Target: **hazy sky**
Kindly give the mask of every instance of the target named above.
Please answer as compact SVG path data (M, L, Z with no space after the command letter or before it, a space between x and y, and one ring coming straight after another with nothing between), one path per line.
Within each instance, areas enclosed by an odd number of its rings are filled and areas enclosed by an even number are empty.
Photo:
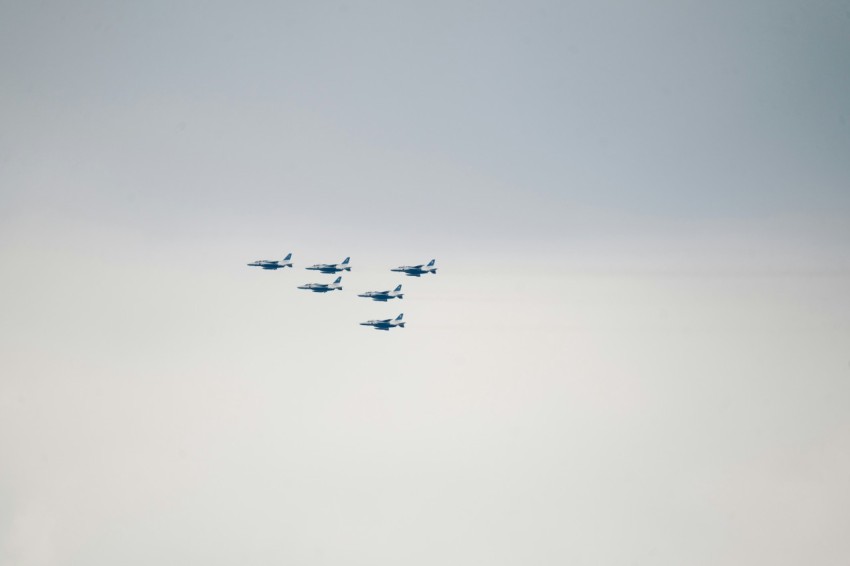
M701 564L843 565L850 554L850 91L850 2L845 1L438 2L0 2L0 563L5 565L292 564L334 565ZM339 261L349 254L355 269L343 275L343 292L309 296L296 285L333 279L302 270L307 264ZM437 258L438 276L402 279L388 268ZM406 298L386 305L357 298L355 293L405 284ZM356 324L403 311L409 325L384 334ZM293 253L296 269L268 273L244 265Z

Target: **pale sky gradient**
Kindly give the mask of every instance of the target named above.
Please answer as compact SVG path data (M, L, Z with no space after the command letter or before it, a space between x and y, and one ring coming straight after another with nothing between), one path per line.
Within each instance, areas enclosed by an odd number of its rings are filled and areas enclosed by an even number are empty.
M850 552L850 77L850 3L843 1L658 2L0 2L0 563L16 566L240 564L379 565L845 564ZM302 270L309 263L341 261L348 254L355 269L343 275L344 291L322 296L295 289L302 283L333 279ZM437 258L439 275L402 279L388 268ZM406 299L385 305L356 298L356 292L405 285ZM383 334L356 325L403 311L409 326ZM282 258L292 251L296 269L267 273L244 265L252 260Z

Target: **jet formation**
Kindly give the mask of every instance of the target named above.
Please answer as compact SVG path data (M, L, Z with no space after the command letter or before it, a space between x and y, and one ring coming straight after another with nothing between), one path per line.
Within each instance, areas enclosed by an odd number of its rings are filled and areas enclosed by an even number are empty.
M402 285L398 284L393 290L373 291L362 292L358 297L369 298L376 302L387 302L393 299L403 299ZM403 273L409 276L419 277L426 273L436 274L437 270L434 258L427 264L422 264L393 268L389 271ZM386 331L398 327L404 328L403 312L393 319L375 319L360 323L361 326L368 326L378 330ZM325 293L344 290L341 283L343 277L339 276L331 283L308 283L298 286L298 289L307 290L317 293ZM305 268L306 270L317 271L324 274L334 274L344 271L351 271L350 257L346 257L342 262L329 264L316 264ZM246 265L254 267L260 267L265 270L275 270L287 267L292 268L291 252L282 260L258 260Z

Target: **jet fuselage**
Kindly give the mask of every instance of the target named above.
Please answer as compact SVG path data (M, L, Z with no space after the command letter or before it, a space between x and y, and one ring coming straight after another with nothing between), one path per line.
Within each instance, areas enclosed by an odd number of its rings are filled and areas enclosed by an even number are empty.
M399 266L390 270L394 272L400 272L410 276L420 277L422 275L428 273L436 274L437 270L435 265L435 260L432 259L427 265L423 264L410 266Z
M343 271L351 271L351 267L349 264L350 258L346 257L341 263L336 264L317 264L304 269L318 271L327 274L332 274Z
M401 291L401 285L398 285L394 290L376 291L369 291L358 295L359 297L370 298L375 301L387 302L388 300L396 298L403 299L403 294Z
M247 264L249 266L253 266L260 267L266 270L275 270L288 267L291 268L293 267L291 262L284 261L270 260L260 260Z
M395 327L399 327L404 328L406 323L402 320L403 316L403 312L399 316L394 319L370 320L359 324L365 326L370 326L377 330L383 330L387 331Z
M342 290L341 281L341 277L338 277L334 282L329 284L319 283L309 283L299 286L298 285L298 289L308 290L319 293L324 293L336 290Z
M255 266L267 270L275 270L287 267L292 268L293 266L291 261L292 253L288 253L283 260L260 260L247 264L249 266Z

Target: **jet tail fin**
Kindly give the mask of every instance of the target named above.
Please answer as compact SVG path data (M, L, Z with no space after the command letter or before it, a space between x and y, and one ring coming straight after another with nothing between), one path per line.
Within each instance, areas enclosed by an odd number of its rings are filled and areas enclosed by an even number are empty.
M426 265L429 267L430 267L434 266L435 262L435 259L433 259Z
M342 264L348 264L350 260L350 257L346 257L342 262Z
M341 275L339 278L338 276L334 282L334 284L339 284L341 281Z
M402 320L403 316L403 313L402 313L398 315L395 320L398 321Z
M400 283L394 290L394 292L397 292L401 290L402 286Z
M291 259L292 255L292 253L288 253L284 259L284 261L289 261Z

